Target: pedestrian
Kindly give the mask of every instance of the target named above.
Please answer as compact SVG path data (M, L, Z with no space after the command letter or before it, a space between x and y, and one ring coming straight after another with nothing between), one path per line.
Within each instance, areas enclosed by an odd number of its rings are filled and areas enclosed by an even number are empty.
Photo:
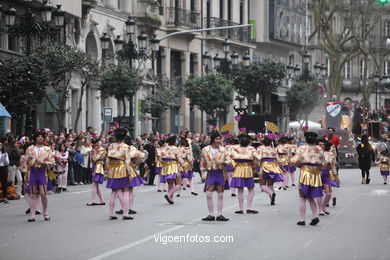
M361 170L362 179L361 184L369 184L370 182L370 178L369 173L370 175L371 162L375 161L375 153L371 145L368 140L368 136L364 134L361 138L361 142L357 147L357 148L359 167Z
M75 155L76 157L76 151L73 145L73 137L69 135L65 144L66 144L67 149L68 153L68 177L70 185L77 185L75 178L75 174L76 160Z
M246 199L247 203L247 207L246 214L256 214L259 212L253 209L254 187L253 168L254 170L257 159L256 149L251 145L251 137L245 134L244 134L239 137L239 146L232 150L230 154L230 160L231 164L234 164L234 170L233 177L230 183L230 187L238 189L238 194L239 210L234 212L237 214L244 214L244 188L247 188L248 192Z
M68 168L68 162L69 154L66 147L65 143L61 143L60 145L59 143L59 148L60 149L55 152L56 164L56 170L55 170L58 175L57 178L57 182L58 186L57 189L57 193L63 192L67 191Z
M81 145L76 145L75 152L76 150L75 157L75 163L74 168L75 180L79 185L83 185L84 184L82 181L82 169L84 162L84 157L81 153Z
M195 136L195 137L192 142L192 152L194 159L193 167L193 171L196 172L201 176L200 165L201 155L201 151L199 143L199 137Z
M9 159L9 163L8 170L9 178L11 181L11 185L15 185L15 179L17 182L17 187L16 192L17 198L20 198L22 194L22 185L23 181L22 180L22 176L20 170L19 171L21 157L20 152L20 143L16 140L11 140L11 145L7 152Z
M144 151L145 149L148 153L148 156L146 160L146 165L148 166L149 170L149 179L147 185L153 186L154 185L154 181L156 174L156 159L155 161L156 153L156 148L158 145L158 140L151 137L149 138L149 143L144 145Z
M93 174L92 183L92 187L91 202L86 204L88 205L86 206L105 205L104 199L101 193L99 186L99 184L103 184L104 180L104 163L107 154L105 149L102 146L98 140L97 140L95 141L94 141L92 150L91 154L92 168L92 176ZM97 195L99 199L99 203L96 203L96 197Z
M283 182L284 180L283 175L284 169L281 163L280 163L277 149L271 146L272 141L269 137L265 137L262 141L262 146L257 147L257 156L260 163L260 168L258 172L259 176L259 180L260 188L269 195L270 199L270 204L275 205L276 194L273 186L275 182Z
M30 218L27 220L30 222L35 222L35 211L39 195L42 203L44 220L49 222L50 218L48 212L48 203L47 192L48 178L47 171L50 167L54 166L54 155L50 147L44 145L45 133L41 132L37 132L34 136L34 145L28 147L26 153L26 159L28 163L30 170L28 176L28 180L30 209Z
M181 176L179 172L179 167L183 165L183 160L179 151L179 148L176 146L177 138L175 134L167 139L167 145L161 149L161 157L163 162L162 171L161 169L160 179L162 183L168 182L168 192L164 197L169 204L174 204L173 198L175 193L181 189L182 180Z
M84 142L82 146L80 151L84 158L84 163L82 166L82 179L84 184L91 184L92 182L91 162L90 153L91 155L92 148L92 144L91 139L88 137L84 138Z
M389 175L389 164L390 160L388 154L388 149L385 149L385 150L381 152L380 163L380 172L382 176L384 181L384 185L388 184L387 183L387 179Z
M209 215L201 220L206 221L226 221L230 220L222 215L223 207L223 194L225 187L228 188L225 184L227 180L224 175L223 170L224 165L227 163L229 158L227 157L225 149L222 145L222 138L218 131L213 131L210 136L210 144L202 149L201 161L201 165L202 179L205 180L205 189L209 214ZM214 209L213 194L215 190L218 196L217 203L217 213L215 218ZM205 171L207 171L207 176L205 179Z
M3 198L0 201L0 202L9 203L7 197L8 193L7 195L8 179L9 181L8 175L8 171L9 159L4 143L2 143L5 141L0 142L0 178L2 189L2 194Z
M111 193L110 197L109 208L110 220L114 220L119 219L114 215L115 203L116 199L118 196L123 210L123 215L122 219L127 220L134 219L128 215L129 199L130 169L131 157L130 159L129 146L123 142L127 134L126 130L122 128L117 128L114 133L116 142L111 144L108 150L108 172L107 176L108 178L106 187L111 189Z

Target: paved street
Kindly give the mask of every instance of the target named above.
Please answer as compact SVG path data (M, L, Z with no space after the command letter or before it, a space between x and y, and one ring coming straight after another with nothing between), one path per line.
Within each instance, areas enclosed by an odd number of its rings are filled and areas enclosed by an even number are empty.
M301 227L296 225L298 218L298 201L296 188L277 192L277 206L270 206L268 197L257 187L254 207L261 212L257 215L235 215L238 206L236 198L230 197L230 192L225 194L225 206L224 215L231 220L225 223L219 222L206 223L199 220L208 214L201 183L196 185L199 197L190 196L189 191L182 191L182 197L177 199L175 205L171 206L166 203L161 192L157 193L155 187L146 186L136 189L135 209L139 212L132 221L108 221L108 206L85 207L90 197L90 185L70 187L69 192L49 196L49 212L51 216L51 222L44 222L41 214L35 223L28 223L24 212L27 207L24 200L12 201L8 205L0 204L1 233L0 240L0 260L25 259L125 259L271 259L390 259L390 202L389 185L384 186L378 168L373 168L371 185L360 185L360 172L356 169L341 169L342 187L334 192L339 200L337 206L329 209L331 215L322 217L319 225ZM160 235L181 236L233 236L233 243L166 243L156 242ZM104 195L107 201L109 193L104 187ZM306 222L312 217L309 214Z

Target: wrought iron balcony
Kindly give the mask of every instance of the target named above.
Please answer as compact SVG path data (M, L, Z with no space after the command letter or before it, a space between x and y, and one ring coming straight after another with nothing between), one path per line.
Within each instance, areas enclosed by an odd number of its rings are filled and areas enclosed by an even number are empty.
M216 36L233 40L245 42L250 42L250 27L242 27L240 28L235 28L227 30L208 31L207 34L211 36ZM205 27L209 28L216 27L239 25L239 23L237 23L222 19L214 17L206 17L205 20Z
M183 9L174 7L168 7L166 10L166 25L169 26L174 26L187 27L193 29L197 29L201 27L200 20L200 13Z

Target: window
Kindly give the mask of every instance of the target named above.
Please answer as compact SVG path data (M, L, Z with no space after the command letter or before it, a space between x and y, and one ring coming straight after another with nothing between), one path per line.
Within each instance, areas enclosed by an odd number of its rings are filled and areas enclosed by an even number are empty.
M390 20L386 20L384 23L384 35L385 37L389 37L390 35Z
M330 59L328 58L326 58L326 65L327 67L326 72L326 76L327 78L330 74Z
M240 0L240 24L243 24L244 14L244 1L242 0Z
M363 79L364 75L365 66L365 62L364 59L362 59L360 60L359 69L359 78L362 79Z
M220 15L219 13L220 19L224 19L224 0L220 0L219 7Z
M343 69L343 73L344 79L351 79L351 62L353 61L349 60L351 61L346 62Z
M227 13L228 17L227 19L228 21L232 21L232 1L230 0L228 0Z
M384 62L383 74L386 75L390 75L390 61L385 61L387 62Z

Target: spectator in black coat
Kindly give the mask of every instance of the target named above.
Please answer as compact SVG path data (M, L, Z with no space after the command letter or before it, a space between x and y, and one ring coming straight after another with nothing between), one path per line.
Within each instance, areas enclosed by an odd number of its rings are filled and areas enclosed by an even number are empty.
M371 161L375 162L375 155L373 147L371 145L368 140L368 136L364 134L361 138L361 142L362 143L357 146L357 152L359 156L358 158L359 164L359 168L361 169L362 179L362 184L369 184L370 182L369 171L371 167Z

